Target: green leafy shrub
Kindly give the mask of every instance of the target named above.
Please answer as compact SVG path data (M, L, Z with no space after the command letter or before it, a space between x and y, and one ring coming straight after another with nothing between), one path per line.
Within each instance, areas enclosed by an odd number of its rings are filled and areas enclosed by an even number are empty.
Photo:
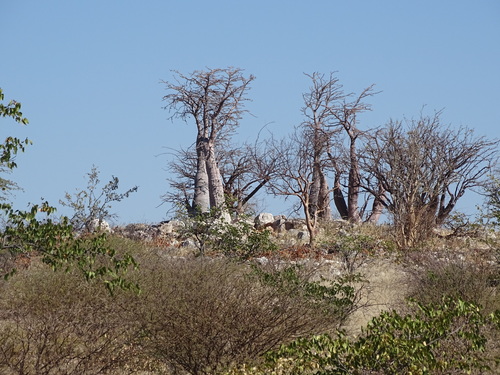
M117 254L115 249L106 245L106 236L103 234L81 237L76 236L67 218L63 218L59 221L52 220L51 216L56 210L46 202L40 205L33 205L29 211L14 210L9 204L0 204L0 210L4 215L5 227L0 234L2 240L0 251L3 257L25 255L39 256L43 262L51 266L54 270L61 269L68 269L75 267L80 270L86 280L101 279L111 293L118 287L128 289L138 287L127 281L124 275L128 268L138 265L129 253ZM17 269L3 269L6 277L11 276ZM39 219L38 214L46 214L45 219Z
M327 245L328 247L328 252L337 255L341 260L344 270L349 273L353 273L371 257L372 257L381 246L371 237L366 235L350 234L337 236L334 242Z
M359 308L359 303L361 299L361 288L354 287L365 282L361 275L357 274L350 274L339 277L333 280L327 280L323 278L318 281L310 281L311 274L307 272L302 272L302 267L295 265L291 265L280 269L265 269L261 267L253 267L254 271L260 282L277 290L282 294L292 296L303 299L309 302L311 306L318 311L322 311L327 316L336 318L338 328L344 324L347 319L355 310Z
M39 205L32 205L30 209L26 211L14 209L11 204L5 203L0 204L0 212L1 220L4 225L0 231L0 255L2 259L0 271L7 277L15 273L15 259L19 256L31 257L36 255L41 256L43 262L50 265L53 269L66 268L76 266L83 274L87 280L98 278L104 281L107 288L112 292L117 286L123 288L137 287L126 281L123 275L128 268L136 265L134 260L128 253L117 257L115 249L105 246L105 236L101 235L77 238L74 233L74 228L67 217L62 217L59 221L55 221L51 216L56 210L46 202ZM32 142L27 139L23 141L13 137L7 137L4 143L0 144L0 171L6 168L11 170L17 166L14 159L18 152L24 152L26 146ZM0 88L0 117L11 117L15 122L28 125L28 121L21 112L21 104L15 101L11 101L6 105L1 102L5 99L3 92ZM102 192L106 195L105 204L100 207L106 209L107 202L127 196L128 192L123 195L118 195L113 191L117 189L118 179L113 179ZM5 180L0 178L0 186L5 186ZM45 219L39 219L38 214L46 214ZM92 207L100 201L94 199Z
M277 252L278 246L272 241L270 232L266 230L260 231L256 230L252 225L245 221L240 221L236 223L221 223L218 228L213 228L214 234L209 241L212 249L216 252L220 252L227 256L245 260L256 256L260 254L267 254Z
M489 369L489 361L481 355L487 343L484 329L499 329L500 311L485 317L477 305L457 299L447 298L440 303L428 305L418 304L416 313L412 315L401 315L394 311L384 312L370 322L360 337L352 340L340 333L335 337L324 335L302 338L283 346L278 350L268 353L268 364L273 370L252 370L251 374L315 374L319 375L348 374L410 374L469 373L475 370L481 371Z
M220 209L213 209L207 213L198 212L196 215L189 217L185 215L181 218L186 224L180 234L184 237L193 238L201 255L203 255L208 251L215 253L220 253L233 258L244 259L248 259L263 253L273 253L278 249L277 245L273 242L269 231L258 231L249 223L245 219L240 217L239 221L232 223L227 221Z

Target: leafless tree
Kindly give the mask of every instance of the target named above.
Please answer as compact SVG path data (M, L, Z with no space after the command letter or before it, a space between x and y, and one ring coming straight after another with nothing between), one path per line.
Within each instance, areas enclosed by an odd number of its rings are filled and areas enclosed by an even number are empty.
M175 70L174 82L163 82L168 92L163 98L167 104L165 108L173 112L172 118L180 118L187 121L188 117L194 120L197 128L197 136L195 144L196 154L196 171L194 185L193 207L205 213L214 207L221 208L225 205L224 188L216 156L216 148L217 144L230 137L238 125L242 115L247 111L243 108L250 82L254 80L254 76L244 77L242 69L229 67L224 69L209 69L205 71L195 71L187 76Z
M309 234L309 245L314 246L316 240L319 212L314 215L310 211L311 204L314 181L315 176L313 138L303 129L299 128L291 135L287 138L280 140L270 140L268 146L266 157L271 159L276 162L276 166L275 173L269 181L267 187L272 194L279 196L298 198L298 204L296 210L302 209Z
M386 126L375 133L363 151L363 169L372 174L378 183L373 189L384 192L381 202L392 215L400 247L411 247L428 238L435 227L441 225L450 214L466 191L482 185L489 170L496 157L499 142L488 140L483 137L475 137L471 129L464 127L454 129L441 125L439 111L432 116L421 115L418 120L390 121Z
M169 150L166 154L172 157L167 164L166 170L174 176L168 180L171 189L161 197L164 202L172 204L174 210L181 208L191 215L195 215L194 198L194 184L196 179L197 159L196 151L194 147Z
M330 128L340 128L347 136L347 148L343 149L344 145L342 141L332 142L332 150L329 155L335 171L334 186L334 202L339 213L342 218L355 222L360 222L362 219L359 203L361 188L361 172L359 162L359 153L357 147L357 142L364 133L358 127L357 117L359 113L371 110L371 105L364 103L366 99L376 94L373 84L365 89L358 96L352 93L344 95L338 103L330 108L331 114L335 121ZM347 203L341 188L341 178L347 168ZM345 156L344 161L340 160L344 154ZM342 168L342 162L345 168ZM378 199L374 201L378 203ZM373 210L377 210L375 206Z
M229 210L237 215L243 214L248 211L250 201L267 183L274 170L274 164L269 159L265 161L262 155L261 143L258 139L253 145L245 144L238 146L224 142L223 147L216 148L216 159L220 171L226 203ZM192 203L193 199L197 160L196 151L192 148L186 149L174 150L170 153L173 157L168 164L168 169L175 177L169 180L172 190L163 196L164 201L175 204L181 203L189 213L193 208Z
M251 199L267 184L275 170L275 164L268 158L269 163L264 160L258 139L254 145L246 144L234 149L230 152L226 153L221 167L225 193L228 200L228 204L236 214L240 214L244 213Z
M312 74L305 74L312 80L312 85L307 93L303 94L304 106L302 110L305 119L302 124L304 130L304 134L311 140L313 172L308 211L313 218L317 216L321 219L328 219L331 217L330 198L330 190L327 179L327 172L325 169L325 162L332 138L332 128L336 122L336 118L333 114L336 103L345 97L338 79L332 73L327 77L323 74L316 72ZM336 128L333 132L339 132Z
M311 145L314 170L313 182L310 195L310 214L315 215L318 208L322 218L328 218L331 214L329 193L331 192L327 182L327 175L333 170L333 200L336 208L342 218L355 222L361 221L365 210L365 206L359 206L360 195L362 191L361 176L357 146L358 139L365 133L358 128L357 115L362 112L370 110L371 106L364 102L367 98L374 95L373 85L365 89L358 95L351 93L346 94L334 73L330 73L328 77L316 72L308 76L312 82L309 92L303 95L305 105L302 110L305 119L302 125L312 139ZM378 199L373 199L374 204L371 215L367 217L369 221L376 221L380 212L381 206ZM325 158L330 161L325 164Z

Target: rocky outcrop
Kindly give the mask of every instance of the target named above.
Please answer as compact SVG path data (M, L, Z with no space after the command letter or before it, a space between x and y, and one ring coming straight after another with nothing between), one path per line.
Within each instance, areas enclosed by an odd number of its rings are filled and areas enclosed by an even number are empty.
M182 246L189 246L189 242L186 238L182 238L185 226L184 222L177 220L165 221L156 224L131 224L121 227L114 228L114 233L129 239L145 241L163 241ZM261 213L256 216L252 222L256 230L270 230L276 238L292 243L309 243L309 234L304 219L292 218L288 218L283 215L279 215L275 216L270 213Z

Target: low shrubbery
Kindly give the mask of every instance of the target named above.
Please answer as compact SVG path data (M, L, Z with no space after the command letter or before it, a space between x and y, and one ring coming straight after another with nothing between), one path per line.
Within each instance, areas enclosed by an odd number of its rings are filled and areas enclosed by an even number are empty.
M143 293L140 299L138 320L142 322L147 340L143 342L144 348L150 355L177 369L182 369L192 374L210 374L234 364L258 360L260 355L282 343L290 341L299 336L334 330L340 323L342 309L350 309L355 301L342 294L340 280L330 296L330 301L315 302L297 290L317 284L300 280L296 274L298 284L275 286L268 278L278 277L279 272L259 271L258 275L246 265L225 260L199 258L191 260L155 259L147 269L148 275L142 278ZM322 302L325 306L337 303L338 314L330 314L318 307Z
M305 279L306 273L285 269L252 267L248 264L226 259L163 257L145 250L133 251L134 242L110 237L107 244L114 247L117 253L132 253L140 263L140 269L128 272L130 282L140 282L141 294L117 289L112 296L97 282L85 282L76 273L54 272L44 264L35 260L29 269L21 271L10 280L1 284L0 311L0 372L7 374L95 374L108 373L123 374L144 369L156 374L168 371L196 374L212 374L240 363L259 361L264 353L298 337L335 331L357 302L354 291L349 284L350 280L340 279L324 285Z
M487 343L485 331L492 328L499 329L500 319L500 312L485 317L477 305L465 302L459 299L445 298L440 303L427 305L417 304L415 314L401 315L395 311L382 313L370 321L361 336L355 339L351 339L340 333L333 337L329 335L322 335L299 339L267 354L267 364L261 367L245 367L226 373L233 375L251 374L255 375L268 374L294 375L305 374L328 375L367 374L441 374L482 372L491 369L490 365L494 365L494 359L482 356Z
M464 259L464 255L451 252L447 255L432 253L423 253L413 254L408 257L409 263L407 267L409 274L408 282L409 296L422 303L437 303L446 297L472 302L483 307L487 313L500 309L500 296L498 292L498 282L500 275L500 268L490 259L486 259L478 253L471 259Z
M6 283L2 285L0 297L0 373L5 374L47 375L52 374L101 374L117 368L122 368L128 357L126 348L136 331L133 321L126 318L122 306L127 297L120 292L111 297L100 284L83 282L80 276L74 273L54 272L44 265L35 265L33 269L21 272Z

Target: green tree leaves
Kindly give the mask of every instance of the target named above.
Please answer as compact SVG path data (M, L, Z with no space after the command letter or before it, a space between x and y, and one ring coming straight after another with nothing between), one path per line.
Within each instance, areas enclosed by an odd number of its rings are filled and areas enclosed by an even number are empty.
M124 274L130 266L138 266L130 254L117 255L114 249L106 245L106 236L102 234L79 237L75 234L74 227L66 216L56 221L51 215L57 210L46 201L39 205L32 205L27 211L17 210L7 203L0 204L0 212L4 225L0 232L0 255L16 257L21 254L31 256L40 256L42 261L54 269L77 267L87 280L100 279L111 293L118 287L126 289L138 289L137 285L126 280ZM14 169L17 165L14 160L16 154L25 150L25 146L32 142L27 139L23 141L14 137L7 137L4 143L0 145L0 168ZM4 99L4 93L0 88L0 117L11 117L17 123L28 124L28 120L24 117L21 111L21 103L12 100L6 104L1 103ZM103 192L106 198L105 204L98 213L102 213L110 199L115 201L123 199L133 190L121 195L115 192L118 186L118 179L114 178L105 188ZM6 278L16 272L15 268L3 269ZM0 186L7 187L11 186L2 179ZM42 220L38 217L45 214Z
M0 209L4 214L4 219L7 224L2 234L2 240L1 251L7 250L15 256L19 254L28 254L41 257L42 262L46 263L55 270L60 269L68 270L72 267L77 267L88 281L98 278L102 280L107 289L112 293L116 287L138 290L138 286L126 280L124 274L128 268L138 266L130 254L117 255L115 250L106 244L106 238L104 234L81 237L77 237L68 219L64 216L60 221L56 221L50 216L55 212L55 208L50 206L46 201L39 205L33 205L29 211L14 210L9 204L0 204ZM9 277L17 271L13 268L4 276ZM38 215L45 215L44 219L39 219Z

